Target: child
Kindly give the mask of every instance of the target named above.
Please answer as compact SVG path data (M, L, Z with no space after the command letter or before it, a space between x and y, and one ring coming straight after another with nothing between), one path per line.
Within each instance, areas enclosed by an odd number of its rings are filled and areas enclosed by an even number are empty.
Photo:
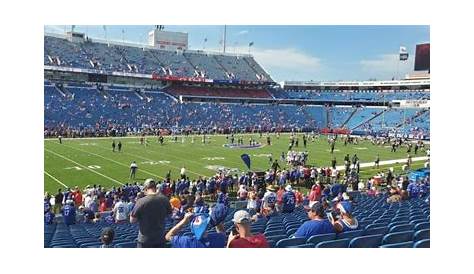
M101 248L111 248L113 247L112 244L114 237L115 232L114 231L111 227L107 227L103 229L101 235L101 241L102 243Z

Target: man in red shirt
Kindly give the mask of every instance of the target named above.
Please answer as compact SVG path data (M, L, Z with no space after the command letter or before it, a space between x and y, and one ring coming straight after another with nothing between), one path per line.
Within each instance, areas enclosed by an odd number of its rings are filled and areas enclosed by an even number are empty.
M75 191L73 193L73 199L76 206L79 207L81 204L82 206L82 201L83 199L82 194L77 185L75 188Z
M246 210L240 210L235 213L233 219L235 229L229 234L227 246L229 248L268 248L269 246L266 239L264 235L260 233L261 234L253 235L251 232L251 227L250 225L253 218L250 215Z
M283 186L280 186L278 191L277 192L277 211L281 211L283 203L283 196L285 192L285 190Z

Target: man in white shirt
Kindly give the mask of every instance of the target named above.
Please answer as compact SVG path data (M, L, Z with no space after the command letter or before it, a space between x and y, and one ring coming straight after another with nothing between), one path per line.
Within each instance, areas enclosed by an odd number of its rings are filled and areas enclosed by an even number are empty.
M184 166L181 168L180 174L182 179L185 179L187 177L185 176L186 170Z
M122 223L127 221L129 210L128 205L124 202L122 198L119 198L119 200L115 205L112 211L116 223Z
M130 166L130 179L135 179L137 168L138 170L138 167L135 161L133 161Z

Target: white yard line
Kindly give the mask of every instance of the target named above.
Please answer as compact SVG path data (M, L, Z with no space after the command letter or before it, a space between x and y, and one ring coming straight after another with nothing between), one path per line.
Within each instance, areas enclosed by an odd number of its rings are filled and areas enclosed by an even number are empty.
M390 160L380 161L379 164L380 166L385 165L397 164L402 163L406 163L407 159L408 158L403 158L405 159L400 159ZM376 163L372 162L367 162L369 163L361 163L360 166L361 168L368 167L374 167ZM413 162L418 161L423 161L428 159L428 157L426 156L421 156L423 157L418 157L412 158L412 160ZM341 166L336 166L337 171L338 170L342 170L345 169L345 166L343 165L339 165Z
M94 170L73 160L69 158L55 152L45 148L45 151L49 152L57 156L73 163L94 173L95 173L105 178L121 185L125 185L119 181L101 173Z
M87 151L62 144L65 146L70 148L81 152L90 154L104 159L115 163L119 165L124 166L128 168L129 166L120 162L119 162L107 157L105 157L101 155ZM159 178L163 179L165 178L161 176L145 170L141 168L138 170L141 171L150 175L155 176Z
M68 186L63 183L55 177L48 173L49 172L44 171L45 174L61 185L67 188L69 188Z

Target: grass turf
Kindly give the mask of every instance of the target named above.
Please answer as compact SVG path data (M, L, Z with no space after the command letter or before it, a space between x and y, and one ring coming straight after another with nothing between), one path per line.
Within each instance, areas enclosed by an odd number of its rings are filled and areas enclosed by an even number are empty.
M178 178L182 165L187 169L187 175L191 178L214 175L217 167L235 168L241 171L248 170L240 158L241 154L246 153L250 155L252 163L252 170L264 170L270 167L269 160L267 154L272 154L274 159L278 159L281 167L286 165L279 159L282 152L287 152L289 141L289 135L282 134L278 140L275 135L271 135L272 145L254 149L227 148L223 146L227 141L225 136L209 136L210 143L202 144L200 135L195 137L195 142L191 144L191 137L185 137L185 143L180 142L182 137L178 137L178 142L174 143L170 137L166 137L164 145L159 144L156 137L148 137L148 146L140 145L138 137L122 138L113 138L122 142L122 152L112 152L112 138L78 139L64 139L62 145L55 139L44 139L44 151L44 190L54 194L59 188L78 186L82 188L87 185L98 184L107 187L117 186L129 182L129 166L132 161L136 161L139 167L137 174L137 181L141 182L147 178L162 179L170 169L172 178ZM406 148L401 148L396 152L391 152L389 147L374 146L368 141L361 142L357 145L349 144L345 147L338 138L334 154L338 165L343 165L343 159L346 154L357 154L361 163L373 162L379 153L380 161L407 158ZM299 147L292 150L309 151L308 164L318 166L329 166L333 155L329 151L329 147L326 136L322 136L313 142L308 141L307 148L303 147L302 136L299 135ZM402 164L382 165L379 170L373 167L361 168L361 178L367 178L382 170L386 170L393 165L396 173L401 171ZM248 144L249 137L253 136L259 143L266 144L265 134L261 139L258 134L244 135L244 144ZM413 168L423 167L424 161L413 162ZM424 151L419 151L417 156L425 156Z

